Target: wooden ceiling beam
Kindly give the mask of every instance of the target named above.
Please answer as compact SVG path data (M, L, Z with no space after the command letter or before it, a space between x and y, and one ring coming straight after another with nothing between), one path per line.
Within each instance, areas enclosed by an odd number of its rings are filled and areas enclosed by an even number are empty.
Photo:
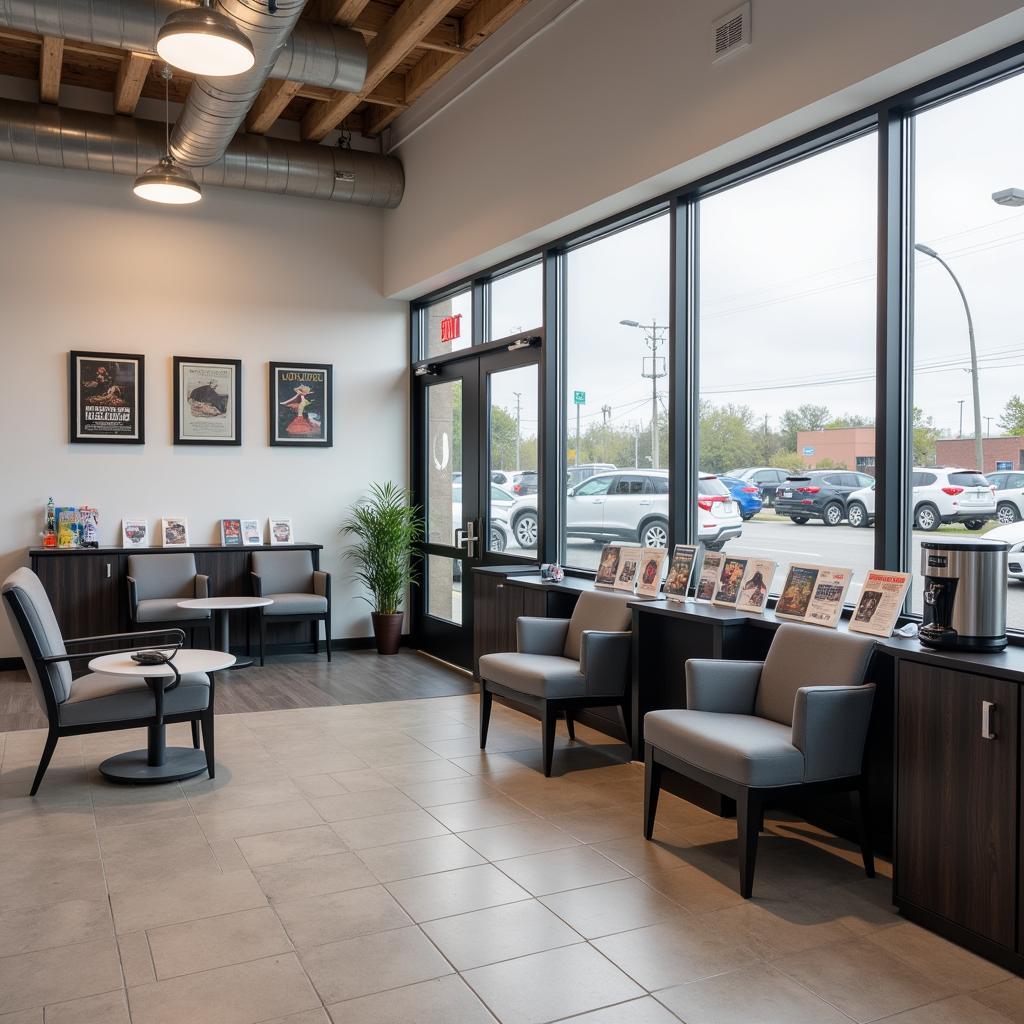
M300 90L302 82L289 80L267 80L246 118L246 130L255 134L264 134L282 114L292 99Z
M39 88L40 102L58 103L64 48L64 40L58 37L44 36L42 42L40 57L39 80Z
M445 17L437 24L416 44L416 48L444 52L461 52L458 19ZM396 12L380 0L371 0L363 12L351 27L362 34L370 42L386 26Z
M369 4L370 0L325 0L322 11L323 15L323 20L349 26L355 22Z
M363 90L359 93L341 93L331 102L314 104L302 120L302 137L307 140L320 141L378 87L406 56L415 45L454 7L458 0L405 0L392 18L371 42L368 48L368 68Z
M154 58L151 54L130 52L122 59L117 75L114 92L113 104L115 113L125 115L134 114Z

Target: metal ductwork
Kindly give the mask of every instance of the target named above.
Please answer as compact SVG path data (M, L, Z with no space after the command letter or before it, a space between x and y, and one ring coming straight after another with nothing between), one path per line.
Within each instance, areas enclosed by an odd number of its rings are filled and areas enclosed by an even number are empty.
M201 183L300 197L331 200L384 208L397 208L404 191L404 170L397 159L376 154L253 135L241 134L231 141L222 158L193 172ZM164 153L164 127L162 123L0 99L0 159L17 163L111 173L134 177L156 162Z
M114 48L154 54L157 35L167 16L176 10L197 6L188 0L0 0L0 26L44 36L62 37ZM335 25L301 22L296 25L277 57L268 76L342 91L357 92L362 88L366 75L367 55L365 40L358 32ZM240 17L237 22L244 31L248 31L248 20ZM221 5L225 13L235 18L234 7L230 10Z

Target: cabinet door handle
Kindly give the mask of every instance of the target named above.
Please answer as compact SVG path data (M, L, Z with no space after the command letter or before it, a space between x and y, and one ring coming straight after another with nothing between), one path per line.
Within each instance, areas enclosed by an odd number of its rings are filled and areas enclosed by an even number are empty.
M106 579L110 579L112 574L111 571L111 563L106 563Z
M990 740L995 739L996 735L992 728L992 713L996 710L996 706L992 701L982 701L982 713L981 734L983 739Z
M504 588L504 584L497 584L496 586L496 590L503 590Z

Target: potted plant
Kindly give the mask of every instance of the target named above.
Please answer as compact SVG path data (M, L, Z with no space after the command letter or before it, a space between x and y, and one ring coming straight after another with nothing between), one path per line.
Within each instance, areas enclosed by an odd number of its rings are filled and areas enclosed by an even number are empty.
M378 654L396 654L399 649L403 616L400 608L408 587L417 585L419 567L414 561L420 554L415 546L423 538L424 526L419 507L412 505L410 493L392 482L371 485L370 494L353 506L341 528L342 534L355 541L345 554L353 566L352 578L363 585L370 596L360 595L372 608L371 616Z

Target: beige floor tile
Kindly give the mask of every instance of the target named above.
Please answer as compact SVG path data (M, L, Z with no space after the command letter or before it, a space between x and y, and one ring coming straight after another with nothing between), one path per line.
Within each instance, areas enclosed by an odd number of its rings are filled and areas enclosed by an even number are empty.
M414 801L397 789L380 789L321 798L311 798L310 802L325 821L334 822L415 810L419 807Z
M332 1024L325 1008L313 1009L315 1010L304 1011L269 1021L263 1022L263 1024Z
M319 1007L321 1003L294 953L157 982L129 989L129 1001L133 1024L178 1024L182 1021L211 1021L211 1008L216 1007L216 1024L251 1024Z
M115 991L65 1002L47 1005L45 1009L45 1024L130 1024L126 994L122 988Z
M526 900L428 922L420 926L457 969L461 971L554 948L579 942L580 936L544 906L535 900Z
M334 1024L459 1024L494 1024L495 1020L468 986L456 975L331 1005L329 1009Z
M157 980L147 934L143 930L119 935L117 941L125 985L129 987L148 983Z
M498 867L533 895L540 896L626 878L629 873L591 848L577 845L573 847L499 861Z
M571 1018L570 1024L678 1024L680 1019L651 997L633 1000Z
M276 758L280 773L293 777L318 774L330 774L363 768L367 766L365 759L352 753L347 753L339 751L334 752Z
M625 809L619 808L611 811L605 811L598 815L588 810L576 810L571 813L547 816L551 822L581 842L595 844L640 835L642 828L642 813L640 809Z
M972 998L989 1008L997 1011L1013 1024L1024 1024L1024 979L1016 978L1011 980L972 992Z
M343 785L328 774L321 774L294 777L291 781L305 797L319 797L340 795L348 791Z
M284 901L275 905L275 909L296 948L303 949L408 925L412 922L403 909L383 887L375 886L313 897Z
M645 995L641 989L589 945L581 944L542 952L465 972L464 978L482 1000L504 1024L540 1024L622 1002Z
M288 952L293 948L275 913L269 908L260 908L151 929L147 932L157 977L161 980Z
M811 890L803 896L803 902L818 909L833 919L842 923L854 934L864 934L900 923L901 919L891 901L892 886L888 879L877 877L873 879L863 879L850 884Z
M107 894L95 832L64 834L58 843L48 837L14 840L3 845L3 869L0 873L0 910L39 906L75 899L104 899Z
M122 978L116 943L110 937L53 949L21 954L0 959L0 1013L24 1009L105 992L122 986Z
M691 862L687 858L688 843L675 833L662 830L653 840L646 840L640 831L629 837L608 842L603 842L593 845L596 850L637 876L641 877L650 872L668 870L685 866Z
M322 818L305 798L295 797L286 802L234 809L197 812L196 818L207 839L211 841L255 835L322 824Z
M287 802L299 796L301 791L291 779L280 779L272 781L246 782L235 782L230 786L218 787L206 779L206 788L199 787L188 790L188 801L197 812L229 810Z
M387 888L414 920L420 922L456 915L528 898L527 892L492 865L485 864L388 883Z
M378 769L401 765L410 765L440 759L440 755L421 744L412 740L393 744L363 748L359 748L360 756L367 766Z
M243 870L196 879L168 877L164 880L114 893L110 898L116 929L120 934L194 920L199 918L266 906L266 900L251 871Z
M327 856L288 861L254 868L254 872L261 887L272 903L293 899L359 888L377 884L378 879L354 853L346 852Z
M112 926L108 901L104 900L71 900L39 907L0 912L0 957L109 937Z
M496 796L496 791L482 777L467 777L446 780L428 781L401 785L401 790L420 805L428 808L463 802L480 800Z
M393 788L393 782L383 774L386 770L377 771L376 769L365 768L360 770L355 770L332 774L330 778L340 787L340 793L354 793ZM420 771L424 766L412 766ZM339 795L337 794L321 794L325 795ZM427 762L431 764L436 762Z
M388 882L481 864L486 861L459 837L451 834L361 850L359 856L376 878L383 882Z
M0 1013L0 1024L44 1024L43 1019L44 1007L38 1007L29 1010L17 1011L9 1014L5 1013Z
M425 810L418 808L412 811L334 822L331 827L351 849L358 850L424 838L449 834L449 830Z
M538 819L526 820L462 833L462 839L484 856L493 861L525 856L571 847L578 845L578 840L552 823Z
M710 874L698 867L685 865L664 870L653 868L645 869L643 879L649 886L693 913L702 914L741 904L745 901L738 890L739 878L724 879Z
M194 819L179 818L108 828L98 832L107 884L112 893L150 883L200 875L220 875L220 869L206 838Z
M848 1024L849 1018L784 975L764 965L755 965L728 973L678 986L657 993L657 998L688 1024L749 1024L754 1021L775 1022L790 1024Z
M691 916L685 911L637 879L629 878L541 897L541 902L588 939L642 927L680 916Z
M817 950L796 954L774 961L774 966L823 999L858 1021L872 1021L955 994L955 987L925 976L896 957L865 939L835 944Z
M432 808L430 812L450 830L457 832L500 825L522 820L532 820L535 816L532 812L520 804L510 799L499 796L491 798L441 806Z
M55 803L40 805L31 800L20 797L0 799L0 832L7 842L25 838L39 838L54 837L74 832L87 832L92 830L96 823L91 805L83 803Z
M325 1005L437 978L453 973L453 968L417 926L390 930L317 947L300 953L300 959Z
M291 829L251 836L239 837L235 842L248 864L255 867L295 860L346 852L349 847L326 823L303 828Z
M971 995L963 994L929 1004L885 1018L880 1024L1006 1024L1007 1018L980 1002Z

